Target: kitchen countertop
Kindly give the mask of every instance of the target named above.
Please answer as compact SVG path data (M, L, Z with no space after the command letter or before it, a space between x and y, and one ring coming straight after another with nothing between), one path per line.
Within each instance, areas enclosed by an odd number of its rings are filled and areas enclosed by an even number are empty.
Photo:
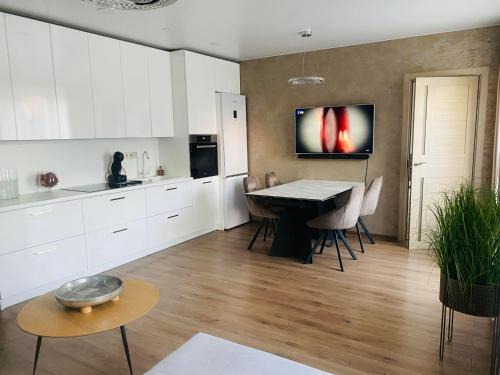
M192 177L162 177L162 178L149 181L145 181L141 184L103 191L89 193L61 190L63 189L19 195L19 197L14 199L0 200L0 213L9 211L35 207L43 205L61 202L88 198L102 195L115 194L119 192L129 191L168 184L182 182L192 180Z

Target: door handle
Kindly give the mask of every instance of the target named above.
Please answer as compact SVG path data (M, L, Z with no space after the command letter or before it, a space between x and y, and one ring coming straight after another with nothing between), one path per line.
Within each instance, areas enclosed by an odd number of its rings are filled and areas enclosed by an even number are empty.
M53 252L57 250L57 247L53 247L40 251L34 252L34 255L42 255Z
M115 198L111 198L110 201L116 201L125 199L127 197L119 197Z
M413 165L414 167L422 165L428 163L426 162L417 162L419 163L414 163Z
M51 213L54 210L51 208L46 209L48 210L42 211L33 212L29 215L36 217L36 216L40 216Z

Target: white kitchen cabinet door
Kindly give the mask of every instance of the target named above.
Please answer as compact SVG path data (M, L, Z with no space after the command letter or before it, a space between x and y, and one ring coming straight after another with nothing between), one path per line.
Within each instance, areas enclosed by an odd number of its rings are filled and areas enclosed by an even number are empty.
M236 63L219 59L214 60L215 72L215 91L223 93L240 94L240 65Z
M95 126L96 138L121 138L125 136L124 115L124 110L120 48L120 42L117 40L92 34L89 34L89 45L94 111Z
M124 100L125 128L125 137L151 137L151 123L150 100L149 86L148 57L150 48L131 43L120 41L122 69L123 94Z
M85 241L83 236L78 236L34 247L2 256L0 258L0 290L3 299L21 293L29 291L71 276L80 274L86 270L86 260Z
M172 94L171 66L170 53L165 51L154 49L150 49L149 54L149 79L150 97L151 113L152 137L174 137L173 99Z
M17 134L14 111L9 63L7 47L7 40L5 30L5 21L4 14L0 12L0 140L17 140Z
M145 219L143 219L115 226L111 228L91 233L86 235L87 255L88 266L90 270L94 271L100 267L107 265L112 267L130 260L126 259L135 253L139 253L147 250L147 224ZM104 269L110 268L106 266Z
M12 85L18 140L59 139L59 128L51 46L49 24L22 17L6 14L5 18Z
M218 176L203 178L193 180L193 225L196 231L200 231L207 230L212 228L215 229L219 222L219 180Z
M60 139L87 139L95 137L95 130L92 97L92 89L89 56L88 34L84 32L54 25L50 25L52 44L58 111L60 134Z
M216 116L215 87L215 70L214 58L186 51L185 55L186 93L189 134L217 134Z

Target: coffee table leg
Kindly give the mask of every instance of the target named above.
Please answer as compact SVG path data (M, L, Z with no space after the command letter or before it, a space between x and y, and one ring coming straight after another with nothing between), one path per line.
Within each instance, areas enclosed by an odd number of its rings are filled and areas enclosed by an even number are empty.
M127 338L125 328L125 326L120 326L120 330L121 332L124 349L129 367L130 375L133 375L133 373L130 355Z
M34 364L33 371L33 375L35 375L36 371L39 354L42 341L42 336L38 336L37 338L37 342L36 346Z

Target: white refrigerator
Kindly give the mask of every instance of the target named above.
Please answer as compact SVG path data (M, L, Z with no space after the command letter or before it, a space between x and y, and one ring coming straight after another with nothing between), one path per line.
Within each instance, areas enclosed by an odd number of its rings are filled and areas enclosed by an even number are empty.
M243 180L248 174L247 137L246 106L246 98L240 95L223 93L217 93L217 114L219 126L220 141L219 154L222 180L221 189L221 201L223 216L222 225L224 229L229 229L245 223L249 221L249 216L243 184Z

